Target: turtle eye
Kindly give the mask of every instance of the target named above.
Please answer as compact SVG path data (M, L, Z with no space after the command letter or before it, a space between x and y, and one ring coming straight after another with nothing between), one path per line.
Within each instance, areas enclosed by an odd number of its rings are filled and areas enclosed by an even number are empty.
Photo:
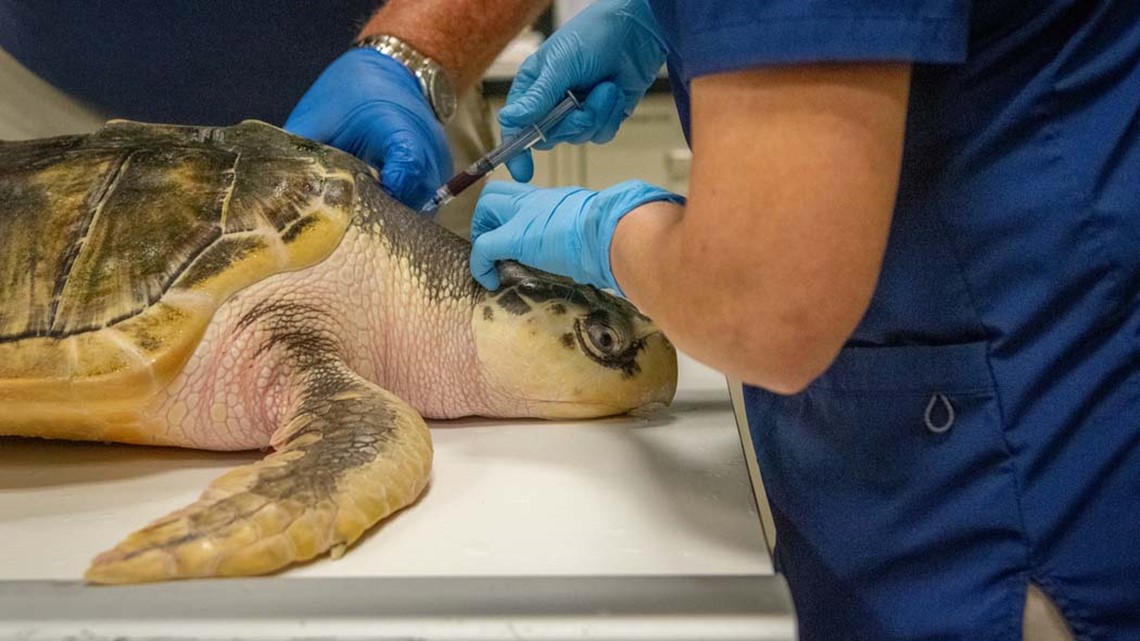
M593 326L588 329L590 339L594 346L598 348L600 352L608 354L612 352L615 341L612 331L608 328L603 326Z
M584 346L595 356L602 359L609 359L623 354L629 347L628 332L624 332L610 325L604 315L593 314L586 318L585 337Z

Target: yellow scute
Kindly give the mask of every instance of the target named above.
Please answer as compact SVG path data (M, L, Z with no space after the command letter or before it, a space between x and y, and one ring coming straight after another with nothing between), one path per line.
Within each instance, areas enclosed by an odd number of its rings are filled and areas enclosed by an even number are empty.
M159 302L137 316L109 328L73 335L64 339L30 338L0 344L0 405L6 410L0 417L0 434L88 440L111 440L125 442L150 442L147 427L140 423L141 409L146 401L177 376L201 340L214 310L186 309Z

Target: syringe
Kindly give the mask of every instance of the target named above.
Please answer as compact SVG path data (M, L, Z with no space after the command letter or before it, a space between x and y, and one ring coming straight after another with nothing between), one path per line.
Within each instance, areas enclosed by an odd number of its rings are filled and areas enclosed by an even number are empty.
M580 106L578 99L571 92L567 92L567 97L557 104L554 109L541 119L505 141L449 180L439 188L433 197L420 209L424 212L432 213L512 157L530 148L537 143L545 139L547 132L571 111Z

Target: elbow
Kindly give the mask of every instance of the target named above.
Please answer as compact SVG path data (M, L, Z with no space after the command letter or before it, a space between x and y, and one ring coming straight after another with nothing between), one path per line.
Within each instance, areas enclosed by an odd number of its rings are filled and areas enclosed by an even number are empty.
M799 362L787 364L784 368L769 373L766 379L756 383L750 383L756 386L781 395L791 395L798 394L804 391L825 372L833 359L833 357L822 364L816 363Z
M774 285L749 287L747 291L715 292L692 290L684 298L699 303L673 307L661 320L661 326L681 350L736 380L782 395L800 394L828 370L855 329L869 306L874 279L853 283L848 279L833 287L805 286L797 282L781 281ZM715 282L716 278L703 278L699 282Z
M744 382L777 394L789 396L803 392L823 372L805 371L781 371L764 374L758 373L755 380L744 379Z
M785 395L799 394L805 390L831 367L866 312L873 287L868 286L855 293L850 287L846 295L810 296L798 298L793 295L767 299L764 306L758 301L754 308L752 323L740 328L748 333L747 344L753 347L749 360L752 366L750 376L741 376L742 380L775 393Z
M735 320L733 328L720 332L720 336L734 336L722 348L726 357L726 373L751 385L782 395L792 395L802 392L826 371L835 360L854 327L854 323L827 323L820 316L804 313L773 319L754 318Z
M800 339L793 339L778 347L768 349L755 357L753 365L742 379L750 384L781 395L793 395L803 392L828 369L838 354L840 346L831 340L822 340L814 336L804 336Z

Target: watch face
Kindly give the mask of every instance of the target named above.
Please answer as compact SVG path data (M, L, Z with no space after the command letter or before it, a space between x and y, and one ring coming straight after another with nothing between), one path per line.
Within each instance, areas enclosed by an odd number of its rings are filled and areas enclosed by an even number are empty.
M448 121L456 110L457 100L446 80L440 73L431 73L428 82L429 94L432 106L435 111L438 118L442 121Z

